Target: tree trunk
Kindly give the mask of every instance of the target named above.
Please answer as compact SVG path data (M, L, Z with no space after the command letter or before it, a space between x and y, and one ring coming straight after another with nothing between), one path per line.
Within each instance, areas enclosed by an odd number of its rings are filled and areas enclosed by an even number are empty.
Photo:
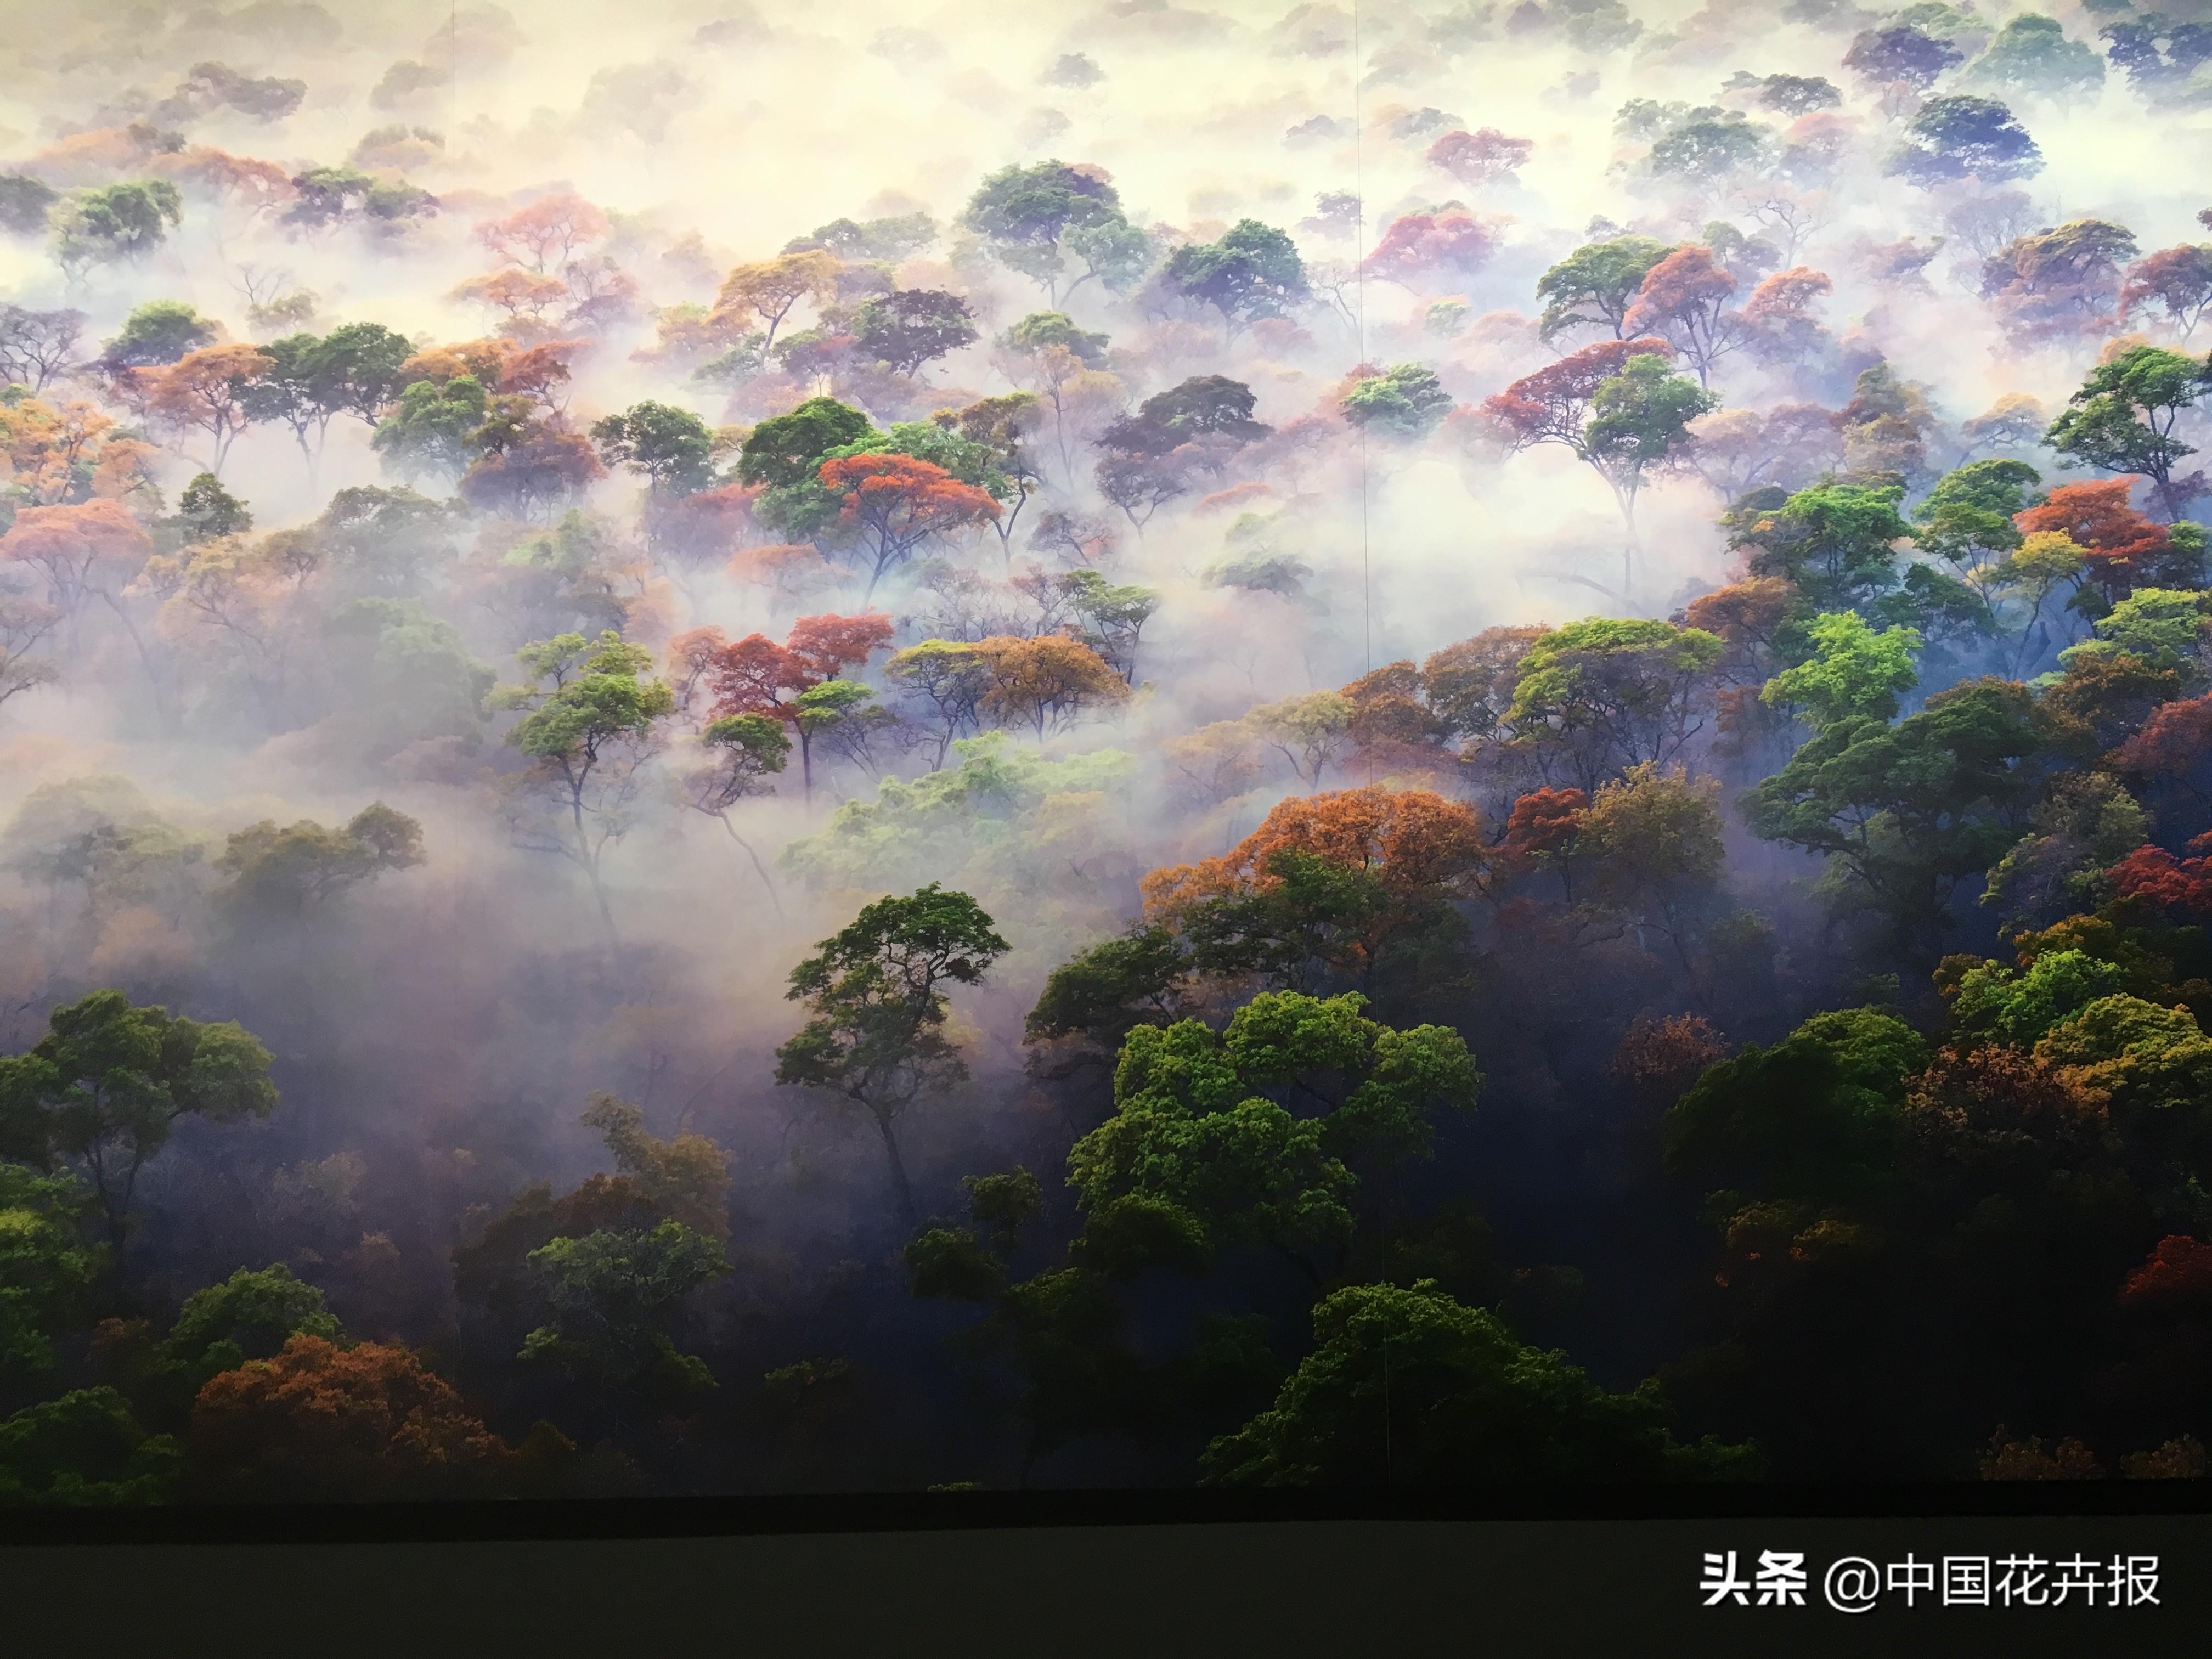
M729 837L744 851L766 888L773 907L780 917L782 914L780 900L775 884L752 846L737 833L726 814L716 814Z
M919 1228L919 1217L902 1159L889 1116L878 1114L874 1116L885 1150L895 1190L902 1212L910 1232Z

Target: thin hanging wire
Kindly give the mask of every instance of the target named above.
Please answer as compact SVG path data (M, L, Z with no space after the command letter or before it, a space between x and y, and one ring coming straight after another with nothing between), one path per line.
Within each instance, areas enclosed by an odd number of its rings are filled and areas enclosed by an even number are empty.
M1364 295L1364 114L1362 104L1362 59L1359 0L1353 0L1351 9L1352 44L1352 64L1355 138L1355 254L1354 277L1358 364L1366 363ZM1362 557L1363 641L1364 672L1373 672L1369 484L1366 426L1363 421L1358 428Z

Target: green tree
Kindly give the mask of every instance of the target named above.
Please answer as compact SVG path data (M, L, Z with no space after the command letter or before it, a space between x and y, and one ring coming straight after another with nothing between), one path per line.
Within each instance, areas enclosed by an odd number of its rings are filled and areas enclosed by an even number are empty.
M702 420L691 411L647 399L621 413L606 416L588 429L603 460L610 466L623 466L646 478L651 500L657 505L710 488L715 480L714 434Z
M1070 1179L1086 1215L1079 1263L1115 1278L1132 1275L1154 1265L1201 1273L1221 1245L1241 1239L1268 1246L1318 1279L1315 1254L1342 1248L1354 1231L1352 1161L1380 1165L1428 1153L1434 1108L1473 1109L1481 1079L1462 1039L1449 1028L1427 1024L1398 1031L1365 1017L1366 998L1351 991L1326 1000L1287 991L1255 996L1218 1032L1195 1018L1130 1029L1114 1074L1115 1114L1070 1151Z
M162 1503L171 1498L181 1466L181 1447L169 1436L149 1436L137 1423L123 1395L110 1387L74 1391L19 1412L0 1422L0 1504L111 1505Z
M1042 286L1055 307L1085 282L1097 277L1104 286L1122 289L1139 276L1149 258L1149 243L1121 211L1118 192L1093 170L1048 161L1028 166L1010 166L986 178L962 215L961 223L983 238L994 258ZM1082 269L1068 281L1070 255Z
M667 1140L653 1136L646 1127L643 1109L605 1091L592 1094L580 1121L600 1133L621 1174L634 1180L659 1212L708 1237L721 1241L728 1237L728 1155L713 1141L696 1133L684 1132Z
M422 864L422 830L419 822L380 802L361 811L341 829L333 830L307 819L283 828L268 819L232 834L217 866L233 878L222 898L240 909L297 917L378 875Z
M125 319L116 337L105 344L99 361L112 370L156 367L170 364L193 350L216 342L221 331L219 325L200 315L191 303L179 301L151 301L135 308Z
M1732 537L1732 544L1748 552L1747 566L1754 576L1780 576L1790 581L1808 601L1826 611L1860 607L1897 584L1897 543L1911 536L1914 528L1896 512L1903 494L1901 485L1828 483L1798 490L1777 506L1741 515Z
M245 502L228 493L212 472L197 473L179 495L177 521L183 540L187 545L243 533L252 527L253 517Z
M945 1092L966 1079L967 1067L944 1030L948 1006L946 984L975 985L1009 947L971 896L931 884L908 896L878 899L792 971L787 998L805 1002L811 1018L799 1031L777 1048L776 1081L836 1093L860 1108L876 1126L883 1142L901 1210L911 1225L919 1218L898 1143L896 1123L920 1099Z
M0 1163L0 1386L11 1391L25 1381L42 1378L57 1367L54 1338L82 1320L102 1268L100 1255L80 1238L79 1222L89 1196L73 1177L43 1175L20 1164Z
M1163 268L1163 279L1171 290L1194 301L1212 306L1224 319L1228 337L1232 340L1250 323L1262 318L1283 316L1310 295L1304 265L1290 236L1252 219L1240 220L1214 244L1189 244L1176 249Z
M2021 546L2024 537L2012 520L2027 507L2027 491L2041 482L2039 473L2022 462L2000 459L1972 462L1945 474L1913 512L1913 539L1919 550L1942 560L1987 600L1997 570Z
M1899 1125L1910 1080L1931 1058L1926 1040L1894 1015L1870 1007L1816 1014L1771 1048L1753 1044L1710 1067L1666 1115L1664 1158L1669 1172L1719 1189L1730 1209L1782 1200L1864 1204L1885 1193L1895 1170Z
M425 473L440 474L456 481L476 461L483 447L479 436L490 411L490 400L482 383L472 374L459 374L442 383L419 380L404 387L394 409L376 426L371 442L388 468L410 484Z
M1931 98L1907 126L1905 141L1886 163L1885 172L1927 190L1970 177L1986 185L2030 176L2040 171L2045 164L2039 147L2003 103L1990 99L1962 94Z
M2106 68L2095 47L2085 42L2068 40L2057 19L2029 12L2009 19L1966 72L1969 81L2000 90L2008 88L2044 95L2091 94L2102 86Z
M530 1255L552 1307L552 1319L529 1333L518 1356L525 1361L551 1361L574 1376L615 1395L641 1389L676 1399L712 1389L714 1382L703 1359L678 1349L668 1331L687 1296L732 1271L726 1254L716 1241L670 1218L648 1230L596 1231L578 1238L557 1237Z
M166 179L121 183L70 192L50 214L48 222L53 232L55 256L66 275L74 281L94 264L144 258L166 240L167 229L181 223L182 199L176 185Z
M377 324L350 324L323 337L303 333L283 337L261 348L272 360L272 368L246 388L241 399L251 420L283 425L292 430L313 478L332 419L347 413L374 428L384 409L400 395L399 370L415 349L404 336Z
M173 1016L160 1006L134 1006L121 991L102 990L51 1012L48 1035L25 1054L0 1060L0 1154L48 1167L64 1158L81 1164L91 1179L112 1242L123 1241L139 1171L167 1142L179 1119L193 1115L222 1123L267 1115L277 1103L277 1091L269 1079L270 1053L235 1022L204 1023Z
M1699 729L1712 673L1727 648L1717 635L1655 619L1594 617L1545 631L1527 648L1504 720L1516 739L1538 750L1547 764L1564 765L1579 787L1593 790L1607 777L1644 761L1662 764L1674 761Z
M188 1416L192 1400L210 1379L252 1360L276 1356L293 1335L301 1334L335 1341L344 1338L341 1322L327 1310L321 1290L296 1278L290 1267L279 1262L262 1270L240 1268L220 1283L202 1287L186 1297L167 1334L149 1352L135 1392L152 1420L176 1427Z
M1493 1313L1461 1304L1429 1279L1407 1287L1382 1285L1347 1286L1320 1300L1312 1315L1316 1346L1285 1382L1273 1404L1236 1432L1213 1440L1204 1453L1202 1479L1209 1485L1285 1486L1396 1485L1463 1487L1494 1483L1621 1482L1753 1476L1758 1469L1751 1448L1707 1441L1684 1447L1667 1430L1667 1407L1654 1382L1626 1394L1607 1393L1560 1353L1524 1346Z
M1342 401L1342 414L1356 427L1389 439L1418 441L1434 430L1454 405L1454 399L1444 391L1434 373L1415 363L1400 363L1382 373L1358 380Z
M858 349L871 361L878 362L895 374L914 375L927 362L973 343L978 337L970 308L959 296L948 292L927 289L902 289L864 301L854 311L850 326Z
M751 844L740 836L730 818L730 809L747 797L772 792L773 787L763 780L783 771L793 744L782 722L764 714L750 713L713 720L703 727L699 737L708 762L688 773L683 786L686 805L717 820L734 843L748 856L779 914L781 910L775 884Z
M592 644L573 632L526 646L516 654L529 673L523 684L501 689L501 704L530 710L509 733L508 742L532 763L515 781L509 798L517 846L562 856L585 872L610 939L615 927L602 879L605 854L633 825L643 769L665 744L660 724L675 708L673 691L650 674L653 655L609 630Z
M1769 706L1793 708L1818 730L1846 718L1863 717L1887 722L1898 713L1897 694L1911 690L1919 678L1912 659L1923 642L1916 629L1896 625L1876 634L1856 612L1824 612L1806 627L1814 653L1808 659L1768 679L1759 695Z
M2212 379L2212 366L2180 353L2148 345L2136 345L2096 366L2047 432L2045 441L2062 457L2062 464L2148 478L2160 505L2169 519L2178 519L2191 497L2201 492L2201 474L2180 480L2172 476L2175 463L2197 451L2173 434L2184 413L2194 408Z
M1634 509L1643 484L1686 449L1692 441L1687 422L1715 409L1719 399L1688 377L1672 373L1665 359L1653 353L1629 356L1620 374L1600 383L1591 398L1592 417L1582 432L1581 454L1612 487L1628 533L1628 545L1624 553L1624 596L1633 577L1630 559L1638 543Z
M749 433L741 447L738 465L738 479L747 485L786 488L813 481L823 460L835 450L873 434L875 429L865 414L833 398L823 397L806 400L787 413L763 421Z
M1864 716L1843 717L1820 730L1783 769L1744 795L1741 806L1753 833L1828 855L1827 892L1838 903L1867 903L1887 919L1899 943L1930 949L1940 943L1952 895L1960 884L1979 878L2015 840L2033 780L2017 763L2043 745L2032 695L2015 683L1990 678L1965 682L1929 698L1924 708L1893 726Z
M1622 235L1585 246L1547 270L1538 283L1537 296L1547 303L1540 319L1540 336L1547 343L1564 331L1578 327L1607 327L1613 338L1626 338L1626 315L1636 299L1645 275L1673 250L1669 245L1645 236Z

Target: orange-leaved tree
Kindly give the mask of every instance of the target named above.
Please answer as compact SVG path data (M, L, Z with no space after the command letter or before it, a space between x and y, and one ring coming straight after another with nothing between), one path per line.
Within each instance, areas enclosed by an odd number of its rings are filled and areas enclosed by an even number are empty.
M861 533L872 563L864 605L884 575L931 537L997 520L1000 505L986 489L960 483L941 466L903 454L883 450L826 460L818 470L819 483L842 500L838 522Z
M1146 921L1182 936L1200 973L1249 974L1301 991L1340 977L1372 994L1378 970L1399 957L1426 962L1455 946L1463 927L1453 902L1480 893L1496 862L1475 809L1428 790L1369 787L1285 799L1237 846L1222 857L1153 871L1141 883Z
M213 447L209 470L218 477L234 441L250 422L246 388L273 368L275 360L256 345L235 343L203 347L165 367L135 371L151 418L178 432L206 435Z
M195 1485L210 1498L268 1500L392 1499L497 1496L514 1470L517 1455L470 1411L455 1389L405 1348L368 1342L344 1347L316 1335L295 1334L275 1357L219 1374L203 1387L192 1411L187 1464Z

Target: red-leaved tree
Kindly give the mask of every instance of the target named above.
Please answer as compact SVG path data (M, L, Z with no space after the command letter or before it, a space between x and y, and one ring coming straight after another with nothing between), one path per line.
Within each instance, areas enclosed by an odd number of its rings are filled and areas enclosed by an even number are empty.
M782 645L757 632L732 643L724 643L719 629L702 629L678 635L670 644L670 678L681 706L686 706L702 684L711 688L714 699L712 713L716 718L750 713L768 714L789 725L801 752L803 791L811 793L811 729L799 702L805 693L859 666L890 642L895 628L891 617L881 612L868 612L855 616L821 615L799 618Z

